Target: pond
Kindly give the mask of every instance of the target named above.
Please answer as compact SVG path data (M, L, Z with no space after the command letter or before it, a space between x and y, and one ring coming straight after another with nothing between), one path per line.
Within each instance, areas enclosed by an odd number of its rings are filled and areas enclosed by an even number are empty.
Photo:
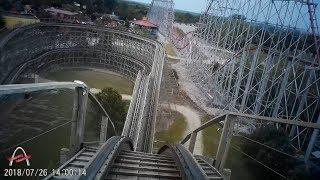
M81 69L61 69L63 70L58 70L48 74L44 75L44 78L57 81L69 81L80 80L86 83L90 88L94 88L101 89L106 87L110 87L116 90L121 94L126 94L131 95L133 90L133 83L127 79L109 71L99 70L95 69L91 70Z
M28 94L28 99L25 99L25 95L12 95L0 100L0 121L2 125L0 128L0 154L1 158L0 165L1 169L9 168L7 157L11 156L15 149L11 147L23 141L19 146L23 147L27 154L31 155L30 164L30 168L35 168L50 169L59 167L59 153L61 148L68 148L69 146L73 100L74 91L70 90L52 90L54 91L38 92ZM118 75L102 71L97 71L78 69L64 69L47 74L40 78L49 80L60 81L68 81L79 80L85 82L89 87L99 89L107 87L112 87L122 94L132 95L133 84L132 82ZM85 141L99 140L100 120L101 115L89 100L87 111L85 131ZM25 162L14 166L15 167L25 167Z

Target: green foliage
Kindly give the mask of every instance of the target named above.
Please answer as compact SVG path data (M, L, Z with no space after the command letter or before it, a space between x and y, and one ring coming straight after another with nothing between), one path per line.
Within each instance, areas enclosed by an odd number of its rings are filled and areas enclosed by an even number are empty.
M156 145L155 143L155 149L160 148L164 145L168 143L171 144L175 144L179 143L182 139L185 131L187 127L187 123L184 116L181 114L177 112L171 112L176 114L176 116L173 123L170 125L168 129L160 132L156 132L155 134L155 138L157 141Z
M148 11L148 7L142 4L134 3L123 1L118 1L117 5L114 10L115 14L119 16L123 19L125 20L142 19L142 17L146 16Z
M90 14L94 13L94 8L92 3L90 2L92 1L86 1L86 3L84 3L86 6L86 12L88 15L92 15Z
M105 2L102 0L96 0L94 3L94 9L96 13L104 13L105 12L105 8L104 3L108 1L112 1L110 0L105 0ZM113 1L115 0L111 0Z
M299 30L290 29L286 29L279 27L271 25L254 23L246 21L246 16L234 14L229 17L212 16L212 20L217 23L213 24L212 28L203 29L199 31L208 31L204 33L209 33L216 36L224 37L225 41L219 41L219 46L225 46L228 48L234 48L238 50L242 49L247 40L247 34L256 34L252 39L252 46L257 45L261 42L263 42L263 51L268 52L268 47L273 47L279 42L283 43L281 46L277 46L277 50L281 51L288 48L290 51L299 50L305 50L308 46L306 52L316 54L316 48L314 39L313 35ZM230 33L230 27L237 27L233 33ZM234 42L238 42L235 45Z
M35 6L35 7L46 6L62 7L62 4L66 3L68 3L63 0L23 0L22 3L23 4L29 4Z
M112 88L104 88L101 92L96 95L98 99L104 108L107 112L113 122L114 122L116 130L119 134L122 131L126 117L127 111L126 113L127 106L126 108L126 103L123 101L121 96L117 91Z
M159 136L159 139L168 143L174 144L179 143L179 141L183 138L183 134L187 126L187 124L183 116L179 116L169 128L169 129L160 133L157 133L157 136Z
M129 2L120 0L99 0L91 1L87 0L84 4L86 5L86 13L90 15L94 13L105 13L109 14L113 13L113 12L124 20L133 20L134 18L139 19L147 15L148 7L142 4L137 3L133 2Z
M285 175L292 169L294 168L295 159L266 147L260 145L256 143L246 141L241 145L241 149L246 153L249 154L253 157L267 166ZM274 126L270 125L268 126L264 126L256 129L249 137L249 138L262 143L268 146L272 147L288 154L294 154L294 150L290 146L289 139L285 132L280 129L278 129ZM255 168L256 164L251 161L247 161L247 165L250 169L250 167L256 171L252 172L256 177L261 177L261 174L264 174L265 177L262 179L270 179L274 178L273 174L265 174L263 168Z
M312 177L311 173L305 168L303 167L297 167L295 168L291 170L290 169L289 175L289 179L292 180L307 180L316 179L316 177Z
M185 23L194 23L198 22L200 15L194 15L190 13L186 12L177 12L176 10L175 15L175 20L176 22Z
M125 26L126 28L130 28L130 23L126 18L125 22Z
M103 4L106 9L106 12L110 14L113 12L118 5L118 1L116 0L104 0L104 4Z
M234 14L230 16L231 18L235 19L246 20L246 17L244 15Z

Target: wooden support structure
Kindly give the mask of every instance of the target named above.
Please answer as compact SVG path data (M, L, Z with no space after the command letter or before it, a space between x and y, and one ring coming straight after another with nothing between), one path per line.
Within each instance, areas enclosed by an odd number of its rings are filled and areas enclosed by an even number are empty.
M101 122L100 137L100 142L102 143L106 141L107 140L107 136L108 122L108 120L109 122L108 117L104 116L102 116Z
M192 154L193 153L195 145L197 134L197 132L193 132L191 135L190 141L189 144L189 150Z
M71 127L70 146L70 151L69 156L71 157L77 153L80 149L84 139L84 134L85 120L87 103L88 97L88 93L86 89L85 88L77 87L75 93L73 108L72 123Z
M220 171L223 169L227 156L231 140L232 136L233 128L234 121L229 117L231 117L228 113L225 117L225 119L222 133L221 135L217 153L216 156L215 167Z

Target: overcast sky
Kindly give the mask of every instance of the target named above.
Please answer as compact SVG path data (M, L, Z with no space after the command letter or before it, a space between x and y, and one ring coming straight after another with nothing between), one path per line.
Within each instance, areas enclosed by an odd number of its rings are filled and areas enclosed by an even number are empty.
M200 13L203 12L206 6L206 4L207 0L174 0L175 5L175 9L185 10L188 11ZM130 1L143 2L149 4L151 3L151 0L132 0Z

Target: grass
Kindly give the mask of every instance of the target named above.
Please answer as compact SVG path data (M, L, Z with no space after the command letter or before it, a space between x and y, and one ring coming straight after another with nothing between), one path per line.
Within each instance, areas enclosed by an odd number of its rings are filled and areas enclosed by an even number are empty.
M220 136L220 134L218 130L219 129L219 125L217 124L203 130L202 132L203 150L203 155L210 156L210 157L215 156L218 148ZM210 120L209 116L205 116L201 119L201 123L203 124L208 121Z
M167 43L166 45L165 43L165 50L168 55L172 56L176 56L176 53L175 53L173 45L171 43Z
M33 24L39 22L39 20L35 19L21 17L7 16L3 16L5 21L5 26L10 29L21 26L26 25Z
M171 144L175 144L179 143L182 139L185 131L187 127L187 121L186 123L185 118L182 114L178 113L174 121L169 127L168 129L160 132L156 132L155 135L155 140L157 141L155 144L156 149L160 148L164 145L168 143Z
M124 78L120 76L108 73L89 70L88 70L62 69L64 70L59 70L45 75L45 78L57 81L69 81L80 80L86 83L89 87L94 88L102 89L106 87L110 87L115 89L121 94L132 94L133 88L133 83L125 78Z

